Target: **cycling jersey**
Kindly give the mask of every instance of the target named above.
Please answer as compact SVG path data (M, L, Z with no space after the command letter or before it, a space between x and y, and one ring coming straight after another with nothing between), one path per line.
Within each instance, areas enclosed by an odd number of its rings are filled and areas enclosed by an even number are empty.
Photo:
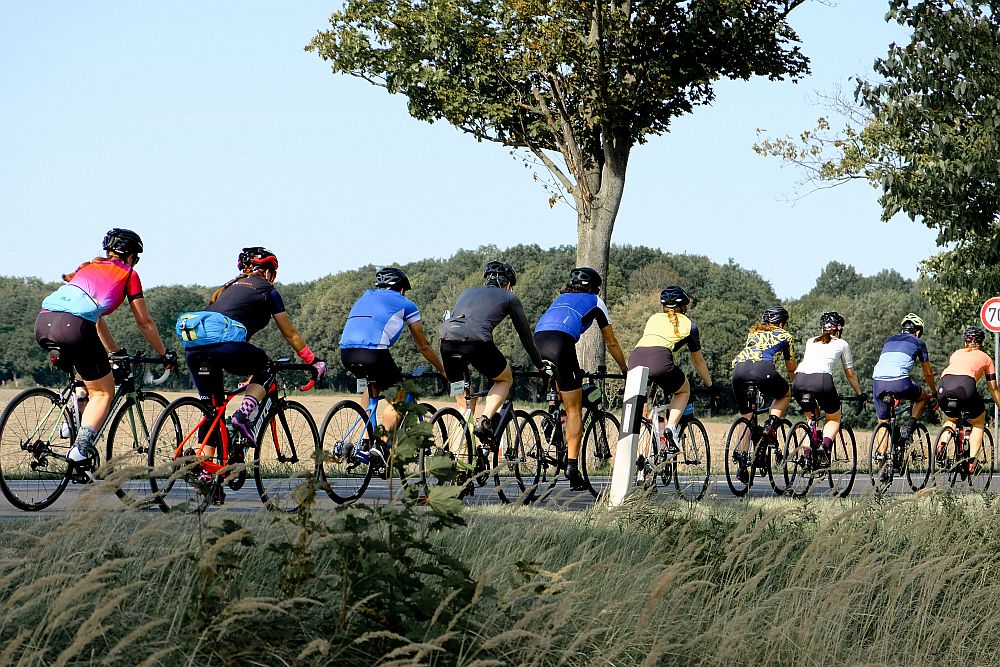
M71 280L42 301L42 311L65 312L96 323L100 317L117 309L127 297L130 302L143 296L141 281L131 266L116 258L110 258L89 263L78 269Z
M784 359L788 360L794 357L792 337L787 331L781 328L770 330L751 331L748 335L744 348L734 359L732 363L734 367L738 364L744 362L772 362L780 353Z
M910 371L917 360L924 362L930 360L926 344L922 339L910 333L902 332L889 337L884 345L880 356L873 370L873 380L900 380L909 377Z
M832 375L834 363L840 358L845 370L853 367L853 362L849 346L846 341L838 338L833 338L826 344L818 342L818 338L808 339L802 360L797 369L797 374L812 374L823 373Z
M492 333L496 326L509 315L522 345L536 367L541 367L542 361L532 339L532 333L521 303L515 294L505 289L488 286L467 288L459 296L450 318L442 324L439 330L442 341L461 342L493 342Z
M273 315L286 311L281 297L272 284L260 276L248 275L240 278L225 289L216 301L204 309L208 311L221 313L243 324L247 329L248 339L267 325Z
M675 352L687 346L691 352L696 352L701 350L699 331L697 325L684 314L676 313L677 327L672 323L668 314L664 312L655 314L647 320L643 335L637 343L635 348L663 347L671 352Z
M604 302L597 294L568 292L559 295L554 301L550 307L540 318L535 328L535 332L554 331L560 331L569 334L575 341L579 340L583 332L587 330L593 322L597 322L599 328L604 328L610 324L610 317L608 309Z
M405 327L421 320L421 316L415 304L400 293L389 289L372 289L366 291L353 306L348 316L339 344L340 349L388 349L397 341Z
M996 370L992 358L981 350L970 348L964 348L958 350L951 355L948 366L942 373L942 377L948 375L965 375L971 377L978 382L984 375L988 381L996 381Z

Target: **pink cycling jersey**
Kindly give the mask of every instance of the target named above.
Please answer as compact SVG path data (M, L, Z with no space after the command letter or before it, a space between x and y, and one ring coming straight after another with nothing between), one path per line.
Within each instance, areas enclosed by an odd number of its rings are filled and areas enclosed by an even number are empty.
M70 282L43 302L43 310L67 312L95 321L99 317L110 313L117 309L127 297L130 301L143 296L141 282L137 273L127 264L115 258L86 264L77 271ZM72 296L84 292L93 304L87 304ZM68 298L59 298L61 292L66 295L68 289ZM72 287L81 291L76 293Z

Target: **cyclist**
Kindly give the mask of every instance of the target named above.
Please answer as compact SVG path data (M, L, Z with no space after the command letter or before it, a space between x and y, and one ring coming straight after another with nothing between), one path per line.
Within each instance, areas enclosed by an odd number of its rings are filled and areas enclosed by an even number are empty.
M513 381L512 371L506 358L493 343L493 331L497 325L509 316L524 348L535 366L544 372L548 372L548 367L541 357L532 339L532 332L520 301L512 291L516 283L516 274L511 264L495 260L486 263L483 273L484 283L482 287L467 288L459 296L453 309L439 330L441 338L440 349L447 377L454 379L462 378L469 364L483 375L492 379L493 383L485 399L481 418L474 429L475 437L491 445L494 425L493 420L510 391ZM464 395L456 398L461 410L465 409Z
M572 490L590 490L577 467L582 438L582 382L583 372L579 364L575 347L583 332L596 322L604 340L608 351L625 374L627 363L612 327L608 308L599 295L603 277L594 269L587 266L572 269L567 285L540 319L535 329L534 342L542 358L554 364L556 382L566 413L566 440L568 456L567 477Z
M949 364L942 373L937 390L938 402L946 414L952 427L956 427L956 422L963 412L969 414L972 427L969 440L970 458L968 465L969 474L974 471L975 462L983 442L986 416L985 403L976 388L977 381L985 376L988 389L995 403L1000 404L1000 391L997 384L995 365L991 357L981 350L986 334L984 330L976 326L968 326L963 331L964 346L953 353L950 358ZM957 399L957 409L945 409L945 399Z
M909 313L903 319L900 325L900 333L894 334L886 340L879 358L873 370L873 395L876 414L879 422L888 422L891 410L889 406L879 400L881 394L890 393L900 399L913 401L911 417L908 423L900 428L900 437L904 439L911 435L928 399L936 393L935 380L926 344L922 339L924 324L923 319L913 313ZM910 371L917 360L921 361L923 374L930 389L930 393L924 393L919 385L910 378Z
M235 331L235 335L209 336L184 341L188 336L181 331L181 323L188 314L182 314L177 326L185 346L185 355L195 386L203 400L217 406L224 398L223 371L250 377L242 403L229 422L244 436L252 442L251 415L265 395L263 380L269 360L265 352L247 341L273 319L284 339L304 363L313 365L320 377L325 373L326 364L315 355L292 324L281 297L273 284L278 270L278 260L274 253L263 247L244 247L238 256L237 264L240 274L215 291L206 309L195 315L206 315L215 320L225 319L226 331ZM231 455L235 461L241 461L242 449L235 447ZM210 456L215 451L210 447L204 453Z
M819 407L826 415L821 446L823 464L828 465L833 442L839 432L842 415L840 399L833 378L833 367L839 358L843 366L845 376L858 397L863 400L863 394L853 366L853 361L848 343L841 338L846 321L838 312L824 312L820 318L821 334L808 340L802 360L797 369L793 384L793 393L797 401L802 405L804 393L811 394ZM812 454L807 446L803 454L808 458Z
M649 370L649 381L658 385L665 394L672 394L665 432L666 454L676 454L680 420L689 400L690 384L684 372L675 364L674 355L685 347L689 349L693 365L702 382L711 393L714 403L721 395L721 388L713 382L701 350L700 334L697 325L685 314L691 301L690 295L678 284L664 287L660 295L662 311L651 316L647 321L643 334L629 358L628 367L646 366Z
M101 245L106 255L81 264L75 271L62 276L67 283L44 299L34 329L36 341L45 349L60 348L59 367L75 371L84 384L89 400L81 398L80 428L74 446L67 457L81 473L88 474L92 471L97 453L94 444L97 434L109 411L115 385L108 353L119 354L123 352L112 335L104 317L115 310L127 299L138 329L156 353L163 356L169 368L177 368L177 353L166 349L145 304L140 278L134 269L144 248L140 235L128 229L114 228L107 232Z
M748 419L753 419L753 409L748 391L749 384L755 384L763 395L772 400L769 415L763 425L763 436L775 440L778 425L791 400L790 384L777 371L774 360L780 355L784 360L789 379L794 381L797 365L795 358L792 337L787 330L789 315L787 310L780 305L769 307L763 312L759 323L751 327L744 348L733 360L732 384L738 407L742 416ZM745 457L738 457L737 479L745 483L748 479L747 461Z

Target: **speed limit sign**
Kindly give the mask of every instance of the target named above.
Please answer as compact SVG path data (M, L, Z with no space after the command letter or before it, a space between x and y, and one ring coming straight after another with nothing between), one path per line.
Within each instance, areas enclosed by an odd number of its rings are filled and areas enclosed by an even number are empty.
M983 304L980 315L982 323L987 330L997 333L1000 332L1000 297L992 297Z

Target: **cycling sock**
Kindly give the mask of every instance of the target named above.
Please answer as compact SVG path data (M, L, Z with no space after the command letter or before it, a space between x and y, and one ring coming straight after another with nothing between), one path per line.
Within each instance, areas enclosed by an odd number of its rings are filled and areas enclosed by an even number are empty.
M258 401L254 396L246 395L238 411L244 413L248 418L258 406Z
M822 447L826 450L832 449L832 444L833 442L831 438L824 436L822 442Z
M569 458L567 461L567 473L572 472L570 471L578 470L578 459L574 458Z
M776 428L779 418L775 415L769 415L763 426L763 432L767 435L774 435Z
M88 450L92 449L97 436L97 432L89 426L81 426L74 446L69 452L68 457L70 460L78 462L86 460L89 454Z

